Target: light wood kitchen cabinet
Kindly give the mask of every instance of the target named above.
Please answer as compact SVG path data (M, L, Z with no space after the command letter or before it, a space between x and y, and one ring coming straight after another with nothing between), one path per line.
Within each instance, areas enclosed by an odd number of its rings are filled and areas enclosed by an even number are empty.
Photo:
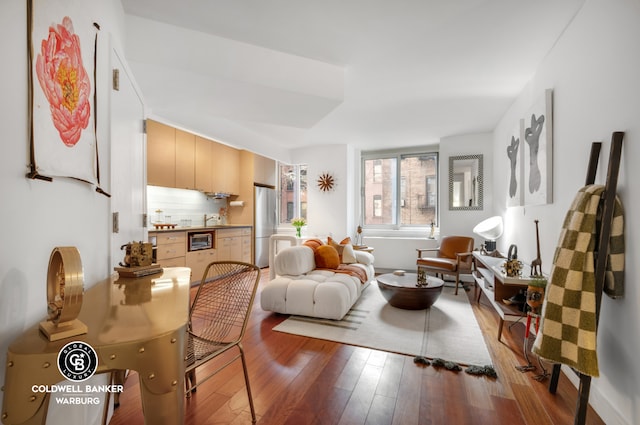
M204 192L213 192L213 148L214 142L199 136L195 136L195 184L197 189Z
M233 261L241 261L251 263L252 251L252 241L251 237L252 233L251 227L240 227L242 228L222 229L216 229L216 245L218 261L232 260Z
M156 236L156 262L163 267L184 267L186 263L186 233L183 231L178 231L174 232L149 232L149 236Z
M241 257L241 261L248 263L253 263L252 258L253 253L252 244L252 228L241 228L241 244L242 248Z
M195 179L196 139L195 135L182 130L176 129L175 132L175 187L183 189L196 189Z
M173 127L147 119L147 184L156 186L171 187L175 187L176 179L175 155L176 151L175 137L176 131Z
M276 186L276 161L272 159L268 158L262 156L254 153L254 170L253 182L258 183L263 185Z
M214 142L213 146L212 159L213 181L213 191L234 194L238 195L240 187L239 180L240 158L240 151L234 148Z
M218 253L218 261L224 261L228 260L235 261L240 261L242 256L241 233L240 229L218 229L216 232L216 246Z
M186 265L191 268L191 283L200 282L207 265L212 262L217 260L217 249L207 249L203 250L187 252L186 257Z
M149 185L187 189L195 189L205 192L218 192L238 195L240 191L240 150L195 135L152 120L147 120L147 180Z

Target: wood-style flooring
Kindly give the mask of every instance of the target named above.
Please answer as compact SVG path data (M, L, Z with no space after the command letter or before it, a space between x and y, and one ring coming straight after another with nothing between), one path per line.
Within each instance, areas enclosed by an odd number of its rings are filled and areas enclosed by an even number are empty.
M259 304L259 289L268 281L268 269L263 269L261 281L244 343L256 411L259 425L364 424L378 425L443 424L524 424L537 425L574 423L574 412L577 399L577 390L562 373L556 394L548 393L548 379L542 382L532 379L541 369L531 372L520 372L515 367L526 363L522 354L524 325L520 323L504 328L502 342L497 341L498 316L484 297L476 304L473 290L458 294L470 298L476 318L484 334L498 377L494 379L413 364L413 357L276 332L270 330L287 316L262 311ZM250 424L251 420L241 365L239 359L201 386L191 399L185 401L185 424ZM110 421L111 425L142 425L144 421L137 376L134 371L128 378L118 407ZM605 424L590 407L586 424L599 425Z

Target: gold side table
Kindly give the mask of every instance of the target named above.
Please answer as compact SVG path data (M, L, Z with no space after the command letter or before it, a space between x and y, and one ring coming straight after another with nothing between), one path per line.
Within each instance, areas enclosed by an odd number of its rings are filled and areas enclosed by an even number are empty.
M172 425L184 423L184 352L189 303L190 269L185 267L163 269L163 274L137 278L118 278L117 274L96 284L87 291L78 318L89 328L86 334L56 341L49 341L36 324L22 334L8 347L3 399L2 422L7 425L26 424L45 424L50 393L32 391L34 386L56 384L64 379L57 366L57 356L61 348L71 341L81 341L93 347L98 357L97 374L129 369L136 370L139 375L141 396L146 424L161 424Z

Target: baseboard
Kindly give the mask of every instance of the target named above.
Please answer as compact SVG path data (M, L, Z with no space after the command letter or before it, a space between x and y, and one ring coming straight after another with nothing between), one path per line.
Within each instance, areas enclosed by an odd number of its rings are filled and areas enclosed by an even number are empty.
M598 387L593 385L593 381L592 383L589 396L589 403L601 419L608 425L631 425L631 423L626 420L621 416L619 411L614 408L606 397L599 391ZM568 366L562 366L561 370L569 380L577 389L579 386L579 378Z

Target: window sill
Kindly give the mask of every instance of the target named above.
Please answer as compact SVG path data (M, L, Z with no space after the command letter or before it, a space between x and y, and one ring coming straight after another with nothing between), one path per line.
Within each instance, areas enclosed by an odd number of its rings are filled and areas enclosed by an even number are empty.
M367 229L363 231L363 237L380 238L390 238L413 239L418 239L422 240L429 239L430 229L428 228L408 228L404 229ZM439 239L439 229L435 228L434 237L435 240Z

